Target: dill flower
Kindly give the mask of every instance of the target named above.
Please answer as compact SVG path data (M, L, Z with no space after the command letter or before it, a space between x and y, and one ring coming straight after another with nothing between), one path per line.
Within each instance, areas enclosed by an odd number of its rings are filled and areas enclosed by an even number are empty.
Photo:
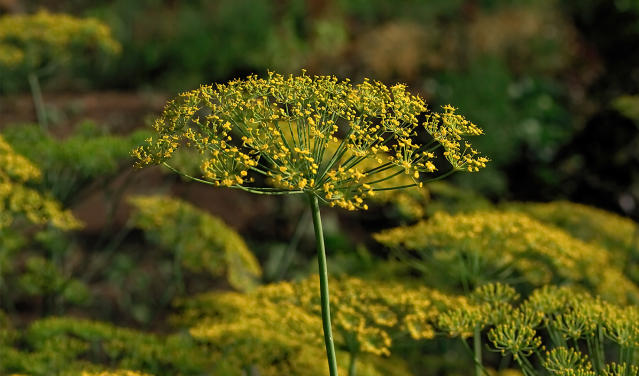
M500 284L479 286L470 296L468 305L461 304L453 309L440 313L438 317L439 327L450 336L458 337L465 343L469 337L473 337L475 358L479 367L477 374L484 371L481 365L481 347L482 332L487 329L487 337L492 345L492 350L508 355L520 366L525 376L544 374L542 366L548 374L560 376L575 375L591 376L600 375L634 375L638 369L634 354L639 346L639 309L635 306L620 306L571 287L547 285L532 292L525 301L515 305L517 294L512 287ZM617 351L619 363L605 364L610 353L609 345ZM528 360L533 354L537 356L538 362Z
M48 120L40 87L39 77L47 75L61 66L69 65L76 60L85 60L90 57L101 60L106 57L119 54L121 47L119 43L112 38L109 27L97 19L91 18L77 18L70 15L50 13L44 10L34 14L14 14L0 17L0 80L10 79L14 77L27 77L30 88L39 124L43 129L47 128Z
M639 300L639 287L626 277L621 269L616 265L614 255L597 244L584 242L553 226L544 224L520 213L491 210L464 214L449 215L441 212L428 219L411 226L404 226L386 230L374 235L377 241L387 246L401 250L416 251L420 268L426 269L434 275L442 275L441 281L449 287L453 281L464 287L473 287L487 281L512 279L533 287L539 287L549 283L573 282L581 284L609 300L622 303Z
M639 366L633 364L621 363L616 363L607 364L603 372L603 376L635 376L639 375Z
M331 281L332 300L335 307L333 324L336 330L336 342L341 349L351 352L362 352L377 355L390 355L393 338L407 335L416 340L435 338L434 324L440 313L460 305L467 306L463 298L450 296L429 288L410 288L398 283L388 283L384 285L355 278L344 278ZM294 283L284 282L262 286L247 294L231 293L208 293L183 302L184 312L176 319L184 324L194 325L190 332L197 338L224 338L230 330L253 328L251 335L258 337L265 335L290 338L292 332L295 339L310 343L320 343L320 336L315 329L319 321L316 287L317 277Z
M623 307L609 306L604 317L604 325L606 329L606 335L612 340L617 343L624 349L635 349L639 347L639 307L635 306Z
M66 14L51 13L42 10L34 14L27 14L7 15L0 18L0 69L14 69L25 66L27 71L32 71L52 62L65 63L78 51L89 52L98 52L108 55L118 54L121 50L120 44L112 38L109 27L97 19L91 18L82 19Z
M551 224L560 228L577 238L587 242L593 242L598 244L614 253L614 260L617 265L626 266L633 258L637 258L637 235L639 231L639 225L632 220L604 210L589 206L565 201L557 201L548 203L510 203L504 206L506 210L522 212L541 222Z
M183 267L193 272L206 272L213 276L225 275L231 286L239 290L247 290L253 288L262 273L259 263L240 235L221 220L183 201L165 196L132 196L129 201L136 209L133 219L134 226L144 230L149 238L155 243L173 252L174 256Z
M80 222L74 218L70 211L62 209L59 203L53 199L27 186L29 182L36 181L41 178L40 170L24 157L14 151L12 147L0 135L0 229L7 227L14 223L17 218L24 217L33 224L42 224L49 223L61 229L75 229L81 226Z
M438 318L438 327L451 337L458 337L464 340L474 336L476 328L482 327L486 324L485 317L483 317L481 307L469 305L467 306L457 307L441 314Z
M494 347L504 355L510 352L516 360L530 356L535 351L541 347L541 339L535 336L536 332L532 327L515 322L501 323L489 331L488 336Z
M133 151L139 166L163 163L170 166L170 158L179 148L191 148L200 152L201 181L217 186L236 188L258 193L311 193L330 205L352 210L368 208L365 200L380 190L389 190L421 185L421 180L438 177L456 171L476 171L487 163L487 159L474 150L464 137L482 134L481 129L455 112L453 107L445 106L442 113L427 113L426 105L422 99L409 93L404 85L399 84L389 87L379 82L367 80L357 85L329 76L287 76L270 73L266 79L252 76L225 84L209 85L181 94L167 104L162 115L154 124L157 136L148 140L148 144ZM408 177L408 183L389 187L382 184L400 175ZM445 158L453 168L442 174L440 158ZM272 182L276 187L259 186L259 176ZM418 137L429 138L423 143Z
M81 376L150 376L150 374L138 372L137 371L125 370L118 370L114 371L91 372L82 371Z
M554 348L546 353L546 358L543 362L544 368L554 375L564 375L573 370L591 371L591 365L588 360L588 357L580 352L572 348L561 347Z

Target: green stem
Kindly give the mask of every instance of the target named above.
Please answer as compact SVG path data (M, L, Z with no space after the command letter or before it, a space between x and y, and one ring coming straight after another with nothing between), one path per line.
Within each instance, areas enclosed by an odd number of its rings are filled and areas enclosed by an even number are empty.
M34 104L36 111L37 118L41 129L46 130L48 126L47 121L46 111L44 105L42 94L37 75L31 72L28 76L28 80Z
M484 368L482 364L477 362L477 358L475 357L474 352L470 347L465 339L461 339L461 343L462 343L464 348L467 352L467 353L471 355L474 363L475 363L476 369L479 368L483 376L490 376L490 375L486 369Z
M597 338L598 338L596 342L598 348L594 351L597 351L599 355L599 367L597 371L599 372L600 371L604 368L605 362L604 341L604 337L603 328L600 324L597 327Z
M327 265L324 240L319 205L317 196L309 193L310 202L313 219L316 241L318 257L320 286L321 309L324 335L326 349L330 376L338 376L337 364L332 332L331 326L329 297L328 278Z
M173 276L175 281L176 287L176 295L180 296L184 293L186 289L182 269L182 254L183 250L181 245L178 246L174 255L173 262Z
M476 326L474 330L473 343L474 347L475 367L475 376L483 376L482 355L481 330L480 332L480 326Z
M278 263L278 265L273 275L273 280L278 281L283 279L293 259L295 253L298 247L304 231L308 226L310 219L307 211L304 211L301 216L297 224L292 237L289 243L283 253Z
M352 352L350 355L350 360L348 376L356 376L356 366L357 354L356 352Z

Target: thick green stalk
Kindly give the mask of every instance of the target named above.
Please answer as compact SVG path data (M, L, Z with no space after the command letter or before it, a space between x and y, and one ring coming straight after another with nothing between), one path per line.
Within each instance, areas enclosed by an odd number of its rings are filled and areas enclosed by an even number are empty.
M338 376L337 364L332 332L330 314L328 279L327 265L324 240L319 205L317 196L311 193L309 196L315 233L318 257L320 286L321 309L324 335L326 349L329 368L330 376Z
M40 126L43 130L46 130L48 126L46 112L38 78L36 74L30 73L28 76L28 80L34 104L36 111L37 118Z
M483 376L482 355L482 349L481 334L480 327L476 326L474 330L473 343L474 347L475 367L475 376Z
M350 357L350 362L348 376L356 376L356 368L357 352L351 352Z

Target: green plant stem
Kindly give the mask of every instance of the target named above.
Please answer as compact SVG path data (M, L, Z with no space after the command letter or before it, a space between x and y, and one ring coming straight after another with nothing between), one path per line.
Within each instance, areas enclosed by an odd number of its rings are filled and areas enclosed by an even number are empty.
M43 99L42 94L37 75L31 72L28 76L28 80L34 104L39 125L40 125L41 129L45 130L48 128L46 112Z
M356 376L356 367L357 353L355 352L351 352L350 355L350 360L348 376Z
M324 336L330 376L338 376L337 364L331 325L329 298L328 278L327 265L324 241L319 205L317 196L309 193L309 197L315 233L317 249L319 269L321 307Z
M595 352L596 350L598 354L598 358L599 362L597 372L599 372L603 370L605 364L606 358L605 360L604 343L604 335L603 328L600 324L597 327L597 334L596 347Z
M285 249L279 262L276 270L274 274L274 280L278 281L283 279L291 263L295 253L304 232L308 225L310 220L309 214L306 210L301 215L292 237L289 243Z
M467 353L471 355L474 362L477 368L478 366L483 376L490 376L490 375L486 369L484 368L482 364L478 363L476 357L474 356L474 352L470 347L465 339L461 339L461 343L462 343L464 348L467 352Z
M476 326L474 330L473 342L475 362L475 376L483 376L482 355L482 349L481 334L480 327Z

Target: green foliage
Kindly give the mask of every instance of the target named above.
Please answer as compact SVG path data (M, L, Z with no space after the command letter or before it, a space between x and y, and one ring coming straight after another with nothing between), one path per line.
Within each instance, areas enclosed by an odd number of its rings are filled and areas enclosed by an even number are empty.
M194 273L207 273L213 276L225 276L231 286L239 290L244 291L253 289L261 276L261 267L246 244L239 234L229 227L221 220L183 201L165 196L137 196L130 199L131 204L137 209L133 219L134 226L138 227L144 230L150 240L173 254L176 263L181 265L187 270Z
M69 211L63 210L58 202L47 196L27 186L41 178L41 171L25 158L19 154L0 135L0 229L9 226L19 217L24 217L30 222L37 224L50 223L54 226L65 229L79 228L80 224Z
M24 332L20 335L21 346L5 347L0 348L0 372L6 373L17 372L29 373L34 376L58 374L78 375L82 370L93 370L97 372L116 367L146 372L156 375L173 375L177 374L190 375L201 374L212 367L211 354L201 347L197 347L189 335L185 333L180 333L164 336L149 334L129 329L116 327L110 324L69 317L63 318L52 318L36 321Z
M150 134L144 131L136 131L127 136L119 136L102 133L93 122L86 122L79 125L75 130L73 134L63 140L58 140L36 125L18 125L5 128L2 132L5 138L15 150L28 158L42 171L41 188L50 191L61 202L68 204L75 200L82 189L97 181L105 182L112 178L126 166L130 160L129 151L134 147L142 143Z
M54 294L58 295L63 299L76 304L85 302L89 297L89 292L87 286L77 280L68 277L54 264L43 257L35 256L30 256L25 263L25 269L19 276L18 283L21 289L29 295L45 296Z
M380 0L367 1L365 0L340 0L339 2L344 11L348 14L371 23L378 22L390 18L394 19L401 18L407 18L422 21L427 20L431 20L437 17L443 17L450 16L458 12L463 2L460 0L436 0L425 2L417 0L402 1L401 3L393 4Z
M0 302L2 307L10 307L18 294L35 295L77 303L87 301L88 293L86 287L81 282L68 277L59 269L57 265L42 257L33 255L25 256L23 247L29 244L28 237L21 232L32 228L32 225L47 225L50 232L78 229L82 225L68 210L64 210L58 201L47 194L28 186L41 179L41 171L25 158L19 154L0 136L0 199Z
M483 172L479 174L479 179L465 180L465 185L493 194L503 194L506 190L504 176L498 169L511 162L522 149L534 150L539 162L548 162L571 133L571 129L567 125L567 114L561 103L561 99L555 87L550 83L542 79L529 78L519 78L513 75L501 60L493 58L474 60L467 70L460 72L446 72L438 79L434 89L440 103L452 102L465 109L471 119L484 127L485 132L492 136L478 139L476 143L477 147L491 157L493 163Z
M111 27L115 36L122 41L122 55L108 78L121 84L139 86L154 82L174 90L183 90L197 86L202 82L228 78L238 70L250 71L267 69L262 58L269 50L269 35L275 33L279 19L272 3L266 0L226 0L213 2L195 1L170 5L156 0L135 1L119 0L102 6L92 7L89 13L107 22ZM166 64L171 60L176 64ZM155 43L160 39L164 43Z

